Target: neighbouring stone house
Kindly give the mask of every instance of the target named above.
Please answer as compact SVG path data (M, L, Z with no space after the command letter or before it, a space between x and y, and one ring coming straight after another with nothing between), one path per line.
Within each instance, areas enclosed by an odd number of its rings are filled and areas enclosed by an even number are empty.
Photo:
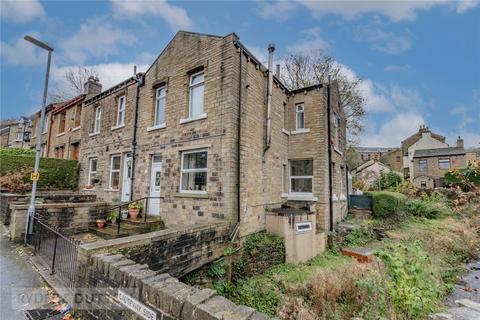
M376 186L374 184L377 178L380 177L381 172L387 173L393 171L390 167L376 160L372 159L352 170L352 175L357 179L364 182L365 186L371 188L375 188ZM396 172L400 175L400 173Z
M16 120L7 120L0 122L0 146L7 148L16 148L29 149L30 147L29 143L31 138L31 122L26 117L21 117Z
M470 148L466 150L467 164L472 164L480 161L480 148Z
M272 72L260 63L239 40L237 35L216 36L179 31L145 73L136 75L115 86L85 100L82 115L82 143L80 147L80 185L84 193L95 193L99 199L127 201L150 196L148 213L154 215L160 214L168 225L185 225L216 218L230 221L232 226L238 223L241 236L265 229L265 215L269 210L285 205L312 210L316 215L317 232L323 234L345 215L347 210L346 122L338 97L338 88L335 82L330 85L321 84L292 91L287 89ZM332 185L331 198L329 190L330 176Z
M43 126L40 122L41 118L41 111L37 111L31 118L32 128L32 136L30 142L30 148L35 149L36 147L37 138L41 136L41 157L49 157L50 155L49 151L52 132L50 129L52 126L53 116L53 111L64 103L53 103L45 106L45 114L43 122Z
M393 170L400 173L403 177L403 158L401 148L395 148L390 151L386 153L381 156L379 161L387 166Z
M359 154L361 162L365 163L371 160L379 161L382 156L388 153L394 149L396 148L384 147L354 147L355 151Z
M465 150L463 146L463 140L459 139L456 147L428 149L416 150L413 157L413 168L414 168L412 180L413 183L417 188L430 189L443 186L444 184L443 180L445 172L451 169L458 168L465 168L467 165L467 159Z
M82 94L56 107L51 113L51 118L49 130L49 139L47 155L50 157L63 159L78 160L81 140L81 121L83 102L86 96Z

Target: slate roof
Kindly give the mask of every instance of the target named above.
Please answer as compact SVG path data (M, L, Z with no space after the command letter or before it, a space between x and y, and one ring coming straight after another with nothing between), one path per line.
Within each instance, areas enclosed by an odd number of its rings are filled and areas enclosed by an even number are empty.
M429 149L419 150L415 150L414 157L415 158L427 157L446 156L461 155L465 155L466 153L464 149L465 148L453 147L450 147L446 148Z
M390 151L394 149L396 149L392 147L354 147L354 149L358 152L372 153L377 152L385 153Z

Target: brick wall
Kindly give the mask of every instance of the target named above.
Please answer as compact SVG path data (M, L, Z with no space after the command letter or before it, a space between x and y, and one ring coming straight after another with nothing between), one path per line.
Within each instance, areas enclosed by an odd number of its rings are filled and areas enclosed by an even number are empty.
M207 320L234 319L255 320L270 319L269 317L245 306L238 306L223 297L216 295L215 291L210 289L200 289L184 284L168 274L151 270L145 265L138 264L122 255L102 254L93 256L87 272L88 280L84 287L77 291L77 300L90 302L76 305L77 311L74 315L89 319L125 319L129 320L138 319L143 319L123 305L118 298L118 292L121 290L148 308L156 319L189 320Z

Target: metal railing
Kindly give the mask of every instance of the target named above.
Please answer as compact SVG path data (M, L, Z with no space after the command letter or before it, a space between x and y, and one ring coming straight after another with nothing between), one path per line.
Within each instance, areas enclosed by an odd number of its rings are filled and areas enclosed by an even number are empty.
M55 274L63 281L65 285L72 288L75 286L77 269L78 249L80 241L70 236L62 234L61 230L59 228L49 225L38 217L33 217L33 233L28 242L34 247L34 252L40 256L49 266L52 275Z
M125 210L128 210L129 206L134 203L142 203L141 209L140 213L145 223L147 222L148 208L150 198L151 199L161 199L161 197L144 197L124 203L110 207L104 212L104 216L108 216L111 212L114 212L118 210L117 219L116 224L117 222L117 235L119 235L122 221L122 207L124 211Z

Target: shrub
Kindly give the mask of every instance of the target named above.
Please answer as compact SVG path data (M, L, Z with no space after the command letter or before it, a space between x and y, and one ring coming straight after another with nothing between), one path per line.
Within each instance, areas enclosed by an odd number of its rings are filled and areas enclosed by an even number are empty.
M370 192L373 197L373 211L372 215L376 218L385 218L390 217L394 215L402 208L404 203L406 199L406 196L400 193L392 192L383 191L379 192Z
M35 156L35 150L31 149L13 148L0 148L0 155L22 155Z
M347 246L352 247L356 247L363 246L369 243L375 239L375 236L373 231L371 227L363 226L361 228L355 229L353 230L345 236L344 240L344 244Z
M410 199L405 202L404 209L408 214L418 217L422 217L430 219L434 219L445 215L452 214L452 211L448 205L445 198L441 194L437 193L432 193L430 196L424 195L419 199Z
M475 189L475 186L480 188L480 163L476 162L468 165L467 168L460 169L454 168L446 172L444 176L445 182L447 185L454 186L460 186L463 190L467 191Z
M1 185L11 191L28 191L31 189L26 190L21 186L27 184L31 184L30 179L30 173L33 172L35 156L28 154L14 154L21 151L11 151L7 149L1 149L0 154L0 177L4 177ZM38 181L38 188L64 189L76 189L78 184L78 165L77 161L60 159L46 158L40 158L40 168L39 166L40 178ZM16 178L11 181L5 181L9 176ZM21 177L18 176L20 172Z
M395 190L400 185L402 181L402 177L396 173L392 171L386 173L382 170L379 175L372 184L372 188L379 190Z

